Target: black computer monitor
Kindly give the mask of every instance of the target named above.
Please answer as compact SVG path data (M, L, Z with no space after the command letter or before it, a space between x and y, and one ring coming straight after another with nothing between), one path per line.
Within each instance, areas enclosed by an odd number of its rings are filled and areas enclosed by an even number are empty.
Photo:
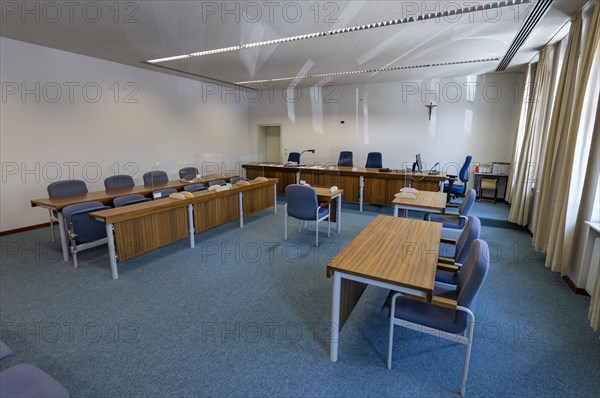
M421 156L422 155L418 154L416 156L416 161L413 165L413 172L415 171L422 172L423 167L422 166Z

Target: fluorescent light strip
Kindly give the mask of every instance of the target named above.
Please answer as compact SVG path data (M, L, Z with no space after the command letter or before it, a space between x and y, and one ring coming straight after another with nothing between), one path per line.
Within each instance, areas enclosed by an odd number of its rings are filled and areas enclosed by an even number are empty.
M382 68L366 70L360 70L310 75L290 77L279 78L259 80L239 82L236 82L237 85L253 84L284 81L300 79L318 78L340 76L347 75L362 74L380 72L384 72L424 68L467 64L489 62L496 62L500 60L500 58L488 58L490 59L485 59L461 61L416 65Z
M234 46L168 57L149 60L145 62L154 64L189 58L216 54L252 48L278 44L327 36L331 36L371 29L391 26L433 19L455 16L480 11L530 3L536 0L505 0L507 1L493 2L484 5L480 5L420 15L416 17L411 17L361 25L300 35Z

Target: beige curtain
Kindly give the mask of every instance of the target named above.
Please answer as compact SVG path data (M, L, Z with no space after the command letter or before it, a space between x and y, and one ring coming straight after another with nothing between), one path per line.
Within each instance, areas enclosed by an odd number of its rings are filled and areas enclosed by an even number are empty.
M583 225L585 220L589 220L592 215L598 182L600 175L600 100L596 109L596 118L594 127L589 161L585 179L585 186L579 211L577 221L580 226L579 233L581 238L576 240L576 242L582 242L578 249L581 261L583 260L584 242L585 231L581 231L588 228ZM591 293L591 301L588 316L592 328L596 331L600 331L600 264L596 264L597 270Z
M556 236L560 230L560 212L562 208L561 196L560 192L568 189L569 177L565 176L566 181L561 178L566 159L566 153L570 150L567 146L569 128L573 107L581 42L582 16L581 12L572 18L568 41L555 99L553 113L544 158L544 169L541 175L539 194L535 197L536 205L535 217L536 221L534 232L533 245L535 250L546 252L550 241L551 231L554 236L553 240L556 244ZM562 253L562 246L563 242L559 242L561 247L551 255L547 256L546 265L553 262L555 253ZM555 271L563 271L561 267L554 270ZM559 213L555 214L554 209L558 209Z
M547 120L545 116L551 112L552 89L552 49L544 48L540 53L533 86L529 98L523 98L524 103L529 103L530 108L527 114L521 146L515 151L517 155L514 160L513 182L510 197L511 208L509 215L509 221L521 225L529 224L533 188L536 182L540 153ZM530 66L528 74L532 73Z

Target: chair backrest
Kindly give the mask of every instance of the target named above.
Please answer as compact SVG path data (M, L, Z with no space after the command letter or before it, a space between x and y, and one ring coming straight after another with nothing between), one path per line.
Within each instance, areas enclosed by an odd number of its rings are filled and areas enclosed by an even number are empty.
M298 152L290 152L288 156L288 162L294 162L299 163L300 161L300 153Z
M160 199L169 197L170 194L178 192L177 191L177 189L173 188L166 188L168 189L157 190L152 193L155 194L159 193L162 195L159 197L154 199Z
M286 198L288 215L303 220L314 220L316 216L316 211L318 207L318 202L315 189L309 186L298 184L291 184L286 187Z
M227 182L223 180L213 180L215 181L211 181L207 184L210 186L219 185L223 186L227 184Z
M113 199L113 205L115 208L118 207L130 205L144 202L152 200L148 198L147 198L140 194L133 194L129 195L123 196Z
M103 238L106 234L105 224L90 217L89 214L90 212L103 210L111 208L99 202L87 202L89 203L84 203L67 206L63 209L63 214L68 225L77 236L76 239L76 244L90 242Z
M468 191L461 204L458 211L460 215L468 216L470 210L474 203L476 196L476 191L473 189L468 190Z
M467 156L463 165L459 173L459 179L465 184L468 180L468 176L469 178L468 171L471 163L472 157L471 155Z
M208 188L202 184L192 184L184 186L184 191L189 192L193 192L205 190Z
M199 173L199 172L198 168L194 167L186 167L179 170L179 176L182 180L182 178L191 177L196 177Z
M472 244L466 260L458 274L457 293L457 302L459 306L469 308L474 314L476 305L477 297L479 291L486 277L489 266L489 249L487 243L480 239L476 239ZM462 328L467 326L467 314L462 311L456 311L456 323Z
M230 178L230 182L231 184L235 184L237 182L241 180L241 177L237 176Z
M122 188L133 187L135 184L132 177L128 175L116 175L106 178L104 181L104 185L106 190Z
M353 167L353 152L351 151L342 151L339 156L338 165L338 166L342 166Z
M471 245L474 240L479 238L480 234L481 224L480 219L474 216L469 216L467 222L458 239L456 244L455 253L454 259L456 263L462 264L465 260L470 250Z
M152 172L148 172L143 175L144 185L160 184L169 182L167 173L163 171L150 171Z
M369 152L367 158L366 164L365 167L368 168L381 168L383 167L382 162L382 154L379 152Z
M47 187L47 191L50 198L79 194L84 194L88 192L87 187L84 181L78 180L64 180L51 183Z

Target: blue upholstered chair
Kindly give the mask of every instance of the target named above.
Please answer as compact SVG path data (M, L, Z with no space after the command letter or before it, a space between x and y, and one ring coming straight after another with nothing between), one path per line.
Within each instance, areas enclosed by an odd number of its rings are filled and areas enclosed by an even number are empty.
M199 173L199 172L198 168L194 167L187 167L180 169L179 172L180 179L192 177L196 177Z
M177 189L173 188L165 188L167 189L157 190L153 192L153 196L155 200L159 199L168 198L172 193L176 193L177 191Z
M168 182L169 180L167 173L163 171L150 171L152 172L148 172L143 175L144 184L146 185L150 185L163 184Z
M211 181L208 183L209 187L212 186L216 185L220 185L222 186L227 185L227 182L224 180L213 180L215 181Z
M88 191L87 187L84 181L78 180L65 180L52 183L47 186L47 191L50 198L54 198L64 196L80 194L86 194ZM58 216L57 212L53 210L49 210L49 219L52 237L54 242L56 242L54 227L54 222L58 221Z
M328 238L330 235L330 228L331 224L330 215L330 203L325 207L320 206L317 199L317 195L315 189L307 185L291 184L286 187L286 199L284 220L285 228L284 238L287 240L287 233L288 215L299 220L299 232L303 221L306 227L306 221L316 221L316 245L318 248L318 226L320 222L326 219L328 220Z
M288 162L292 162L299 163L300 161L300 153L298 152L290 152L288 155Z
M67 227L67 233L70 243L70 250L72 254L75 268L78 264L77 259L77 254L79 251L98 246L107 243L105 224L90 217L88 213L108 209L111 207L103 205L101 202L88 202L67 206L63 209L63 213Z
M2 360L12 355L12 352L10 348L4 342L0 341L0 360Z
M438 260L438 270L436 273L436 282L452 285L456 285L458 280L457 276L462 265L466 260L473 242L480 237L481 223L478 217L473 216L469 216L465 227L457 240L445 238L442 238L442 243L454 245L454 253L451 257L439 255Z
M205 185L201 184L192 184L184 186L184 191L189 192L195 192L200 191L207 190L207 188Z
M342 151L339 156L338 165L339 166L353 167L353 152L351 151Z
M466 195L459 207L457 212L452 212L448 210L453 207L447 207L443 214L427 213L425 216L425 220L435 222L439 222L443 224L443 228L458 230L463 230L466 224L467 217L472 207L476 197L476 191L473 189L468 190Z
M128 175L116 175L106 178L104 181L104 185L106 190L125 188L133 187L135 185L132 177Z
M448 193L448 199L449 201L451 196L464 196L466 192L466 188L468 180L469 174L469 168L472 160L472 156L467 156L463 165L459 173L458 177L462 183L462 184L457 183L456 176L448 176L450 181L444 184L443 191Z
M382 162L382 154L379 152L369 152L367 158L367 159L365 167L368 168L377 168L379 169L383 167Z
M473 242L468 256L458 275L458 282L455 290L446 291L440 295L434 295L430 303L426 302L392 291L384 304L383 309L384 314L390 317L389 338L387 366L389 370L392 366L392 357L394 326L396 325L456 342L466 345L466 352L464 362L460 393L464 396L473 337L473 328L475 320L475 312L478 293L486 277L489 266L489 252L488 245L483 241L478 239ZM431 366L426 370L431 372Z
M31 365L25 364L19 364L0 372L0 397L22 398L45 397L68 398L70 393L58 382L53 378L41 370ZM0 361L13 353L4 342L0 341Z
M132 195L127 195L119 197L113 199L113 205L115 208L118 207L126 206L138 203L142 203L144 202L151 201L151 199L147 198L140 194L130 194Z

